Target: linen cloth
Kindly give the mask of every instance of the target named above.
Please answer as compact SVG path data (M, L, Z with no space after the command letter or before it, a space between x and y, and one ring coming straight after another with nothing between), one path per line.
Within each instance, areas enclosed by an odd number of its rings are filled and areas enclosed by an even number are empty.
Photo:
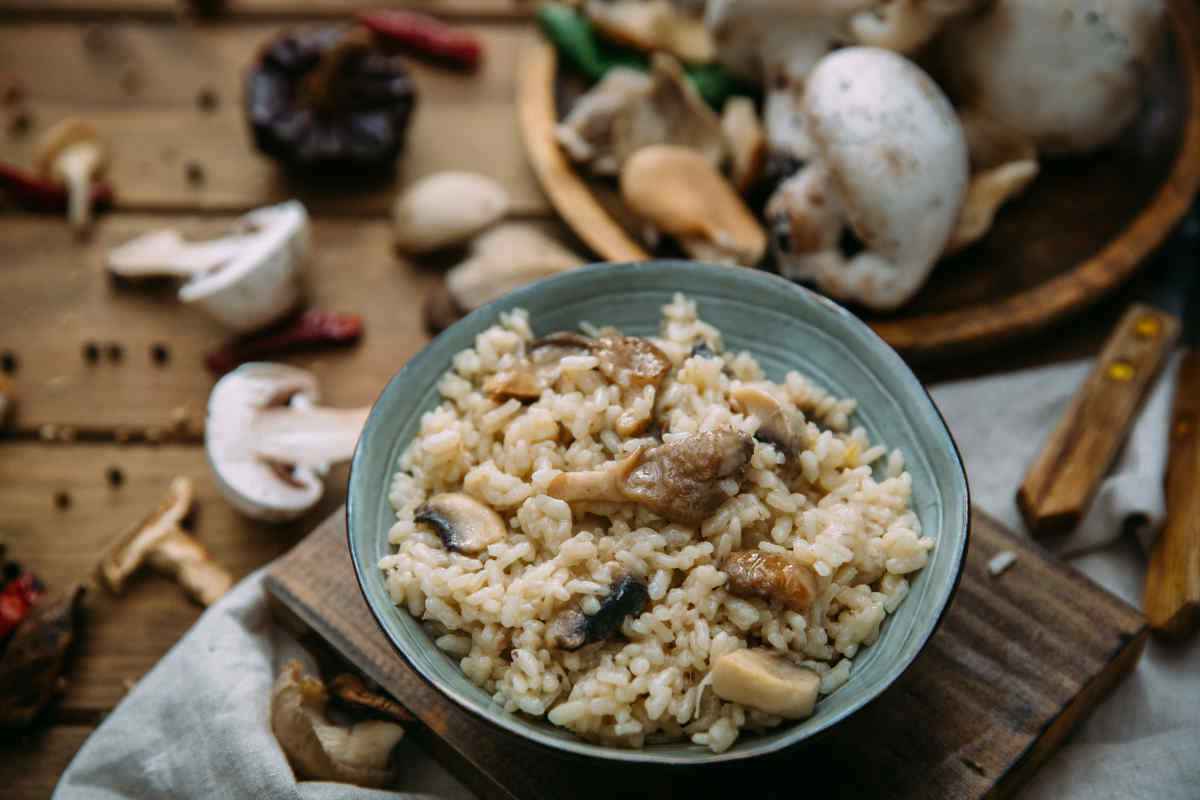
M58 800L105 800L150 797L253 797L257 800L363 798L396 796L339 784L296 781L268 725L270 687L281 664L294 657L313 665L298 644L271 622L264 598L261 569L205 613L199 622L133 690L85 744L63 776L54 796ZM1200 637L1175 646L1151 640L1139 665L1033 778L1021 795L1036 800L1197 799L1200 795ZM964 456L974 503L1017 531L1024 529L1013 498L1026 469L1086 375L1090 363L1075 363L939 386L932 391ZM1164 512L1163 485L1174 362L1156 387L1117 462L1081 526L1061 544L1061 554L1093 580L1139 607L1147 547L1160 527ZM398 792L452 799L472 797L469 791L420 750L405 744L405 770Z

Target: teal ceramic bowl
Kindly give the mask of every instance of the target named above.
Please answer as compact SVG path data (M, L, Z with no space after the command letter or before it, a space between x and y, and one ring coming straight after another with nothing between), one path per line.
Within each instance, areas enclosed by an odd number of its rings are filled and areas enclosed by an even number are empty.
M347 510L349 546L363 595L385 634L415 671L462 708L517 736L560 751L616 761L695 765L749 758L790 747L834 726L877 697L908 668L932 636L956 589L968 541L969 499L964 469L953 441L934 403L899 356L853 315L823 297L762 271L657 260L649 263L593 266L563 274L517 291L477 311L444 332L390 381L371 411L352 463ZM580 321L614 325L628 334L656 334L661 309L678 290L698 302L701 318L719 327L727 350L750 350L774 381L795 368L838 395L857 397L859 403L854 422L866 428L872 440L903 449L913 481L913 501L925 533L937 541L929 563L914 579L909 596L885 623L877 643L859 652L846 685L820 700L812 717L762 734L744 734L731 749L718 755L690 742L654 745L636 751L593 744L547 722L507 712L463 675L455 661L436 648L416 619L390 602L378 561L388 553L387 534L395 516L386 496L399 456L418 431L420 416L437 405L436 384L457 352L472 345L477 334L497 321L500 313L520 306L528 310L536 334L576 328Z

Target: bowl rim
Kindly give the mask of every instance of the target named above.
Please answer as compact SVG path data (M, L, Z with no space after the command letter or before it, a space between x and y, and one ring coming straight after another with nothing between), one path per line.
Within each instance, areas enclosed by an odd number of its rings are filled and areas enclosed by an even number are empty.
M521 287L475 310L441 332L409 360L389 379L374 401L350 463L344 512L347 544L358 588L375 624L412 673L468 714L502 733L515 735L525 743L563 755L612 761L668 765L695 766L735 762L777 753L814 741L880 698L907 672L925 650L944 620L962 580L971 531L970 489L962 456L942 413L927 390L898 352L857 316L829 298L769 272L674 259L653 259L645 261L591 263ZM366 590L367 571L378 572L376 565L362 565L354 547L354 521L358 504L354 490L356 474L361 475L362 443L383 416L381 401L417 365L429 359L436 343L456 330L493 315L495 306L502 301L518 304L552 286L575 280L578 273L603 271L630 272L649 266L685 268L724 275L734 269L740 280L756 281L773 290L792 292L797 302L816 303L834 314L842 323L861 330L891 364L899 381L919 390L950 445L949 452L963 497L963 514L955 523L963 532L961 542L952 555L952 581L934 598L940 607L911 656L889 665L885 678L875 690L852 699L843 712L800 735L786 735L748 750L731 748L721 753L674 754L592 743L576 736L563 739L542 736L517 711L489 715L473 707L472 701L427 673L407 654L403 645L388 629ZM390 611L403 611L394 605Z

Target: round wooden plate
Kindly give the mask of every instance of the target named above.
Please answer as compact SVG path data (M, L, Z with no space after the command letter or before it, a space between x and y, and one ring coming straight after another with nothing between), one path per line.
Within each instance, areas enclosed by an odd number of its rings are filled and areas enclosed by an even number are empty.
M992 230L983 240L954 257L943 260L918 295L900 311L886 315L855 309L888 343L912 358L925 358L980 349L1037 330L1091 304L1132 276L1188 209L1200 180L1200 14L1193 0L1171 0L1169 36L1147 78L1146 101L1140 116L1113 147L1093 157L1042 161L1042 171L1029 191L1000 210ZM606 261L636 261L653 257L629 232L635 229L611 186L578 173L558 146L554 134L562 85L553 46L543 42L526 53L519 76L519 120L532 166L557 211L585 244Z

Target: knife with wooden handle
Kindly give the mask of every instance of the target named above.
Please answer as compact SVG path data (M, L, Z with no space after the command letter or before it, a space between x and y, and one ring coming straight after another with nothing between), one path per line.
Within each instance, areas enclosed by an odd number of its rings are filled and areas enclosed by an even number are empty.
M1200 419L1200 350L1187 349L1180 364L1170 423L1168 464L1166 480L1166 522L1152 550L1144 590L1144 610L1151 628L1158 633L1173 636L1182 636L1191 632L1200 622L1200 435L1197 430Z
M1125 314L1105 346L1094 367L1029 470L1017 493L1017 505L1033 535L1068 532L1082 520L1098 487L1113 464L1144 401L1180 335L1186 306L1194 303L1197 244L1200 240L1200 218L1194 210L1183 222L1146 275L1145 303L1134 304ZM1188 315L1189 333L1200 321Z

